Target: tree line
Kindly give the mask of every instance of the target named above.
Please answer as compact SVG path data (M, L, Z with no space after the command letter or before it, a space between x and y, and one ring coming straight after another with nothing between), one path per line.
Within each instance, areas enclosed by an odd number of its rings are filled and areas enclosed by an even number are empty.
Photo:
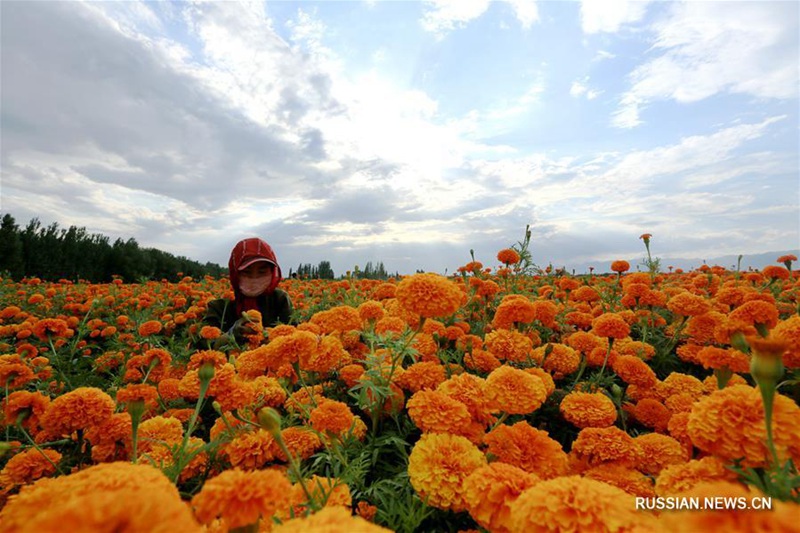
M156 249L140 247L134 237L126 240L119 238L112 243L109 237L95 233L90 234L84 227L61 228L56 222L44 227L38 218L34 218L22 229L11 214L5 214L0 225L0 275L18 280L24 277L37 277L51 281L66 279L74 281L109 282L115 276L120 277L126 282L134 282L143 279L153 280L166 279L174 280L178 274L199 278L209 275L217 277L227 274L227 269L213 263L202 263Z

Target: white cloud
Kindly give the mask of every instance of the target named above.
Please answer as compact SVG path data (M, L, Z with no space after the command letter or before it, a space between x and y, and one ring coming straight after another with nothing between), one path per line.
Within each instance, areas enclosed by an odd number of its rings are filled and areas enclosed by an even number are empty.
M524 29L528 29L536 22L538 22L539 18L538 8L535 0L507 0L511 5L519 21Z
M582 80L577 80L573 82L570 88L570 95L576 98L584 97L588 100L593 100L602 92L589 88L587 84L588 82L588 76Z
M789 99L798 97L798 82L797 42L798 38L797 5L789 2L688 2L672 5L667 17L653 24L652 29L655 33L652 51L661 54L639 66L629 75L631 86L623 95L612 122L616 127L629 128L642 124L639 113L652 102L669 99L683 103L694 102L722 93L744 94L761 98Z
M468 23L484 14L490 6L492 0L426 0L424 13L421 22L423 29L434 34L439 38L443 38L446 34L453 30L465 27ZM510 5L523 29L528 29L540 19L536 0L502 0Z
M588 34L599 33L616 33L623 25L638 22L644 17L649 2L644 0L582 0L581 5L581 23L583 31Z

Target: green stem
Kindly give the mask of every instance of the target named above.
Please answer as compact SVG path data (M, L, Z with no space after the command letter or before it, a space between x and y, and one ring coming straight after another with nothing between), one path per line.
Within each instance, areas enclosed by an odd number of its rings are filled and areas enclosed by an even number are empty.
M36 450L52 465L59 474L63 474L63 472L56 463L54 463L50 457L46 455L42 449L24 429L21 424L21 420L18 418L16 426Z

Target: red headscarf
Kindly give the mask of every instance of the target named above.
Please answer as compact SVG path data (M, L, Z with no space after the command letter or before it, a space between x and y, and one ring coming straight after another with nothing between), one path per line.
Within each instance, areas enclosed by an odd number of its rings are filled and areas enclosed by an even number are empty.
M258 238L248 238L237 243L231 253L229 261L229 277L235 296L237 315L241 314L244 310L258 309L257 298L253 297L246 297L239 289L239 267L250 259L257 258L265 259L273 265L273 275L272 282L265 292L268 294L274 291L283 277L274 252L269 244Z

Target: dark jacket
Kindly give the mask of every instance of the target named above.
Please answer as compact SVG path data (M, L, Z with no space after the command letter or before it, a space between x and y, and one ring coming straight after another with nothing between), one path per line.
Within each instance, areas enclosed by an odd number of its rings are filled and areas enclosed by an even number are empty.
M264 327L273 327L281 323L286 324L290 323L293 307L288 294L280 289L276 289L272 292L257 297L258 308L262 316L262 323ZM220 328L223 333L227 333L241 316L237 315L235 302L229 299L222 298L210 301L202 324Z

